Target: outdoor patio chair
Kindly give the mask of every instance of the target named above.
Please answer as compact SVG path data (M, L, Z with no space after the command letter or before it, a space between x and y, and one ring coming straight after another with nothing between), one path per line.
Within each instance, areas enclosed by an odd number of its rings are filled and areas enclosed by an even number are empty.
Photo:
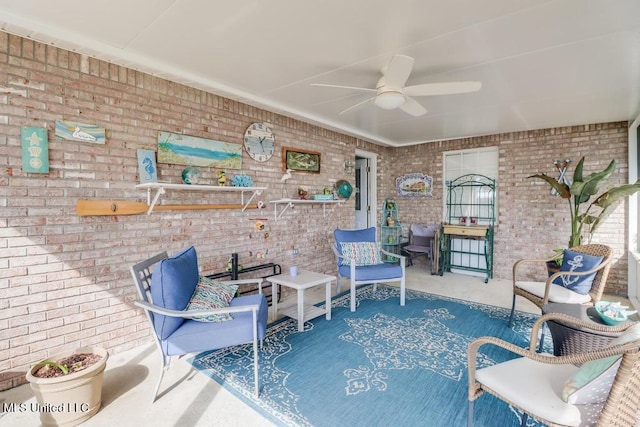
M253 343L254 379L254 394L258 398L258 341L264 338L267 324L268 304L261 290L262 279L249 279L215 282L199 276L196 251L191 247L170 258L164 252L132 266L131 270L139 298L134 304L144 309L151 327L153 336L161 357L161 370L153 396L155 402L164 373L168 368L172 357L249 343ZM238 284L257 284L260 294L234 297Z
M378 283L400 282L400 305L405 306L405 267L406 257L383 250L376 241L376 227L371 227L366 229L357 229L353 230L343 229L334 229L335 245L331 246L336 256L338 273L337 288L337 293L341 292L341 281L343 277L350 279L350 308L351 312L356 312L356 286L364 284L373 284L375 292ZM386 259L397 258L397 263L383 262L383 255Z
M568 250L586 257L581 269L569 257L565 256L560 271L553 274L541 281L528 281L520 279L522 272L528 266L536 264L546 266L546 262L553 260L555 258L543 259L522 259L516 262L513 267L513 294L512 307L508 325L511 326L515 309L516 296L521 296L529 300L541 309L546 304L550 302L584 304L592 305L601 299L608 275L612 258L612 251L610 247L602 244L585 244L565 250L566 255ZM568 283L575 282L592 276L592 283L585 289L579 289L574 286L555 284L553 282ZM601 261L589 268L588 257L602 257Z
M529 417L551 426L575 426L630 427L638 425L640 413L640 400L637 395L640 388L640 323L627 323L613 327L609 327L576 319L559 313L545 315L536 321L532 330L529 350L494 337L481 337L472 341L468 348L468 427L474 426L474 402L485 392L490 394L518 409L524 413L521 425L525 426ZM545 321L558 319L565 323L573 323L579 327L599 329L606 328L624 332L607 346L598 349L556 357L536 352L536 341L539 329ZM486 367L479 367L477 357L481 347L486 344L499 347L522 357Z
M402 247L402 251L406 253L408 266L413 265L413 260L423 256L430 260L432 259L432 245L436 231L441 226L437 225L429 225L411 224L409 231L409 239L408 244Z

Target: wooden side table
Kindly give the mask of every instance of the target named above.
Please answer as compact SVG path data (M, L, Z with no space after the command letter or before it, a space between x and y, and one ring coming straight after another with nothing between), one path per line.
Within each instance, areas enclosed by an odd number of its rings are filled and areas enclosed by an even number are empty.
M583 329L575 325L568 325L556 320L550 321L547 324L551 333L555 356L559 356L601 348L606 345L615 338L621 335L621 332L613 332L609 333ZM562 313L587 322L591 321L600 325L606 326L597 313L594 307L580 304L552 303L548 303L542 309L542 314L555 313Z

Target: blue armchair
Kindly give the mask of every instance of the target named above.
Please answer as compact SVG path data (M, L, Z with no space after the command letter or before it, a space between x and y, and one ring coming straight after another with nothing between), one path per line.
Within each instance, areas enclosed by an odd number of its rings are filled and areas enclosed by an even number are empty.
M170 258L164 252L131 267L139 298L134 304L145 311L151 327L153 336L161 355L161 371L153 396L153 402L157 397L159 388L165 371L168 367L172 356L181 356L186 354L218 349L252 342L254 359L254 394L258 398L258 341L263 339L266 332L268 312L268 304L263 294L233 297L232 285L256 282L261 291L261 279L250 279L204 284L206 280L199 276L196 251L191 247ZM194 302L197 286L205 297ZM200 308L203 304L217 308Z
M405 267L406 257L383 250L376 242L376 227L371 227L366 229L353 230L339 229L334 230L335 244L332 248L336 256L338 273L337 292L341 292L341 281L343 277L350 279L350 309L353 313L356 309L356 297L355 293L357 285L366 284L373 284L375 292L378 283L384 283L396 281L400 281L400 305L405 306ZM399 264L383 262L382 255L399 259Z

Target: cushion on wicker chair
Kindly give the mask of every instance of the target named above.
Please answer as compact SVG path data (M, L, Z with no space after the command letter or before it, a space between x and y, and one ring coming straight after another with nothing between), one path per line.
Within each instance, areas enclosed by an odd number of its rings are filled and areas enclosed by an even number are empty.
M580 304L586 303L591 301L591 297L589 294L583 295L562 286L551 286L549 292L549 302ZM544 282L516 281L515 286L539 297L540 298L544 298L546 283Z
M522 357L480 369L476 371L476 380L501 396L509 396L509 400L515 405L522 408L529 413L534 413L545 419L561 425L572 426L580 425L580 412L576 406L562 401L561 396L564 378L579 368L572 365L559 365L538 363L530 359Z

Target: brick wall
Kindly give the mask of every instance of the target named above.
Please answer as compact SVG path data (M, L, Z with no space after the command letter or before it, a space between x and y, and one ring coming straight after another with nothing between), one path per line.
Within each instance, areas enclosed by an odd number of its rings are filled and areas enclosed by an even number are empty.
M628 146L627 122L577 126L503 134L418 145L391 151L389 174L379 177L383 181L384 197L396 198L404 224L441 222L443 197L442 162L444 151L491 146L499 147L498 204L499 208L494 251L494 277L511 279L513 262L522 258L545 258L553 254L551 249L567 246L571 228L567 201L550 194L550 187L541 180L526 179L532 174L543 173L557 177L557 172L553 163L553 159L571 159L573 162L569 169L569 177L573 175L574 168L581 157L585 156L584 175L603 170L613 158L617 163L616 170L601 190L625 183L628 172L627 150ZM621 202L596 233L592 242L607 244L614 248L614 259L605 292L627 296L626 204ZM397 198L394 187L395 177L413 172L421 172L433 177L433 198Z
M130 303L136 297L128 266L161 251L176 252L191 244L197 248L201 270L208 272L223 271L232 252L238 252L240 263L246 266L279 261L284 268L293 263L320 272L334 272L334 257L328 244L334 227L353 227L353 198L324 219L322 205L295 206L276 222L270 200L282 198L282 146L322 152L321 174L294 174L287 188L293 193L299 184L317 192L341 179L352 179L343 168L345 159L353 159L356 142L354 138L118 66L0 32L0 316L0 390L20 383L28 364L66 348L99 343L114 353L138 345L149 339L145 318ZM269 122L276 136L277 152L268 162L257 163L243 153L242 172L251 175L256 186L269 187L259 198L268 204L264 211L219 210L161 211L146 215L77 217L75 209L77 199L101 199L146 201L146 192L134 189L138 182L136 149L157 149L157 131L167 131L241 144L245 130L251 122ZM25 174L21 168L20 126L46 127L49 141L50 174ZM105 145L63 140L54 136L55 120L69 120L106 127ZM238 204L240 197L235 193L167 192L163 204ZM184 166L158 164L159 180L179 183ZM253 218L265 216L270 235L266 240L253 232ZM201 167L204 180L213 181L215 170ZM363 142L359 145L375 151L377 146ZM289 254L293 246L301 250L296 257ZM255 255L268 252L263 260Z
M268 261L298 265L321 272L334 272L334 259L329 246L334 228L354 226L353 198L324 218L321 206L296 206L276 222L268 201L282 197L280 148L285 146L322 152L321 174L295 174L288 188L304 185L314 191L351 177L343 170L344 160L354 159L355 148L378 153L378 200L397 198L404 223L440 221L442 204L441 151L492 144L500 146L500 223L496 240L496 277L508 277L512 260L564 244L568 232L563 209L544 187L525 179L531 172L553 172L552 159L588 155L587 171L600 170L611 156L620 161L615 180L621 182L626 172L626 125L622 123L547 130L434 143L398 149L379 146L277 114L111 64L0 32L0 235L0 390L22 383L27 365L62 350L82 345L99 344L115 353L150 340L144 316L131 305L136 296L128 266L164 250L172 254L191 244L197 247L201 269L205 272L223 271L231 252L238 252L241 264L248 266ZM146 215L77 217L74 207L78 199L146 200L146 192L134 189L138 181L136 149L157 149L157 131L168 131L240 144L247 125L262 121L270 123L277 140L276 155L265 163L255 162L243 153L243 173L251 175L256 185L269 187L260 198L269 206L264 212L232 210L162 211ZM20 126L39 126L48 129L50 168L49 174L25 174L21 170ZM617 258L608 291L626 292L626 259L624 255L624 211L619 209L603 229L600 238L615 245ZM106 127L107 142L103 145L62 140L54 136L55 120L69 120ZM398 199L395 195L395 177L414 170L434 176L434 197L429 199ZM188 192L168 192L163 204L209 203L214 204L240 203L234 194ZM159 180L178 183L184 166L159 164ZM267 217L270 236L265 240L253 233L252 218ZM214 170L202 169L203 179L214 181ZM265 260L256 258L255 253L269 251ZM301 253L294 257L289 252L295 246ZM550 226L558 231L542 232Z

